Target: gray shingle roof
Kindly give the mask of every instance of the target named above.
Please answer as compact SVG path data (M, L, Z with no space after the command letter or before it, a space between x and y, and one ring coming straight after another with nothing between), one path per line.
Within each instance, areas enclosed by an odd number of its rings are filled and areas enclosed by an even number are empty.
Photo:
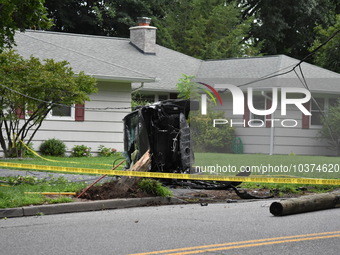
M182 73L193 75L197 72L201 61L175 51L159 46L156 49L156 55L150 55L144 54L130 44L129 39L98 36L81 35L77 34L35 31L27 31L24 33L17 33L15 39L17 44L16 51L25 57L32 55L41 59L52 58L59 61L64 60L68 61L75 72L83 71L87 74L96 76L98 78L104 78L114 80L137 82L146 82L144 88L148 90L175 91L175 86Z
M196 77L197 80L211 84L217 87L224 87L216 84L233 84L241 87L245 90L247 87L258 88L281 87L287 86L292 87L301 87L305 86L302 84L294 71L287 74L278 76L274 78L263 80L262 79L266 77L286 72L290 70L300 62L299 60L283 55L278 55L274 56L259 57L247 58L238 58L232 59L207 61L203 62ZM318 92L335 92L340 93L340 74L303 62L301 65L302 72L307 81L307 85L311 91ZM295 68L298 75L302 78L299 68Z
M144 54L133 46L128 39L108 37L38 31L27 31L23 33L16 33L17 52L25 57L32 55L41 59L53 58L59 61L66 60L70 63L75 72L83 71L87 74L93 75L99 79L107 79L119 81L138 82L145 82L143 90L152 91L162 91L167 92L176 91L176 84L182 74L195 75L197 81L205 82L217 87L225 83L240 85L244 88L250 87L257 88L292 86L303 87L294 72L275 78L245 85L261 78L289 70L297 64L299 60L283 55L248 58L240 58L221 60L202 61L164 47L157 45L155 55ZM340 93L340 74L303 62L301 66L310 89L315 92L321 92Z

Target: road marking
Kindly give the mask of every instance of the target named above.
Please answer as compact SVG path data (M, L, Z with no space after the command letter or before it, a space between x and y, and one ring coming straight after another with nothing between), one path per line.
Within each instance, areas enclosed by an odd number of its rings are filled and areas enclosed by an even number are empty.
M151 252L130 254L131 255L144 255L159 254L180 255L191 254L195 254L214 251L227 250L240 248L253 247L275 244L304 241L331 238L340 237L340 231L335 231L333 232L316 233L310 234L300 235L280 237L271 238L263 239L234 242L219 244L198 246L192 247L188 247L176 249L172 249L160 251L155 251Z

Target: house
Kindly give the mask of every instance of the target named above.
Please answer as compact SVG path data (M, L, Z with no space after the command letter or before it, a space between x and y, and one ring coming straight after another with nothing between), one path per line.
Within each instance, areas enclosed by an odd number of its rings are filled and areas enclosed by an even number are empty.
M145 87L148 95L156 96L156 99L164 99L176 96L176 84L182 73L195 75L202 61L155 44L156 28L143 25L131 28L131 40L118 38L38 31L27 31L23 33L17 32L15 38L17 45L15 49L18 53L27 58L32 55L41 59L53 58L57 61L67 60L76 73L82 71L86 74L94 76L97 80L98 88L98 93L90 96L91 101L85 103L85 111L77 110L73 108L65 114L54 112L46 119L33 140L34 148L38 149L41 142L51 138L57 138L64 141L69 151L76 145L84 144L91 147L93 152L97 151L99 145L115 148L119 151L123 151L123 124L122 120L131 110L131 91Z
M301 74L299 66L293 71L283 75L275 76L291 70L301 62L299 60L283 55L249 58L208 61L203 62L196 76L199 81L214 85L216 90L223 91L225 84L232 84L239 87L244 93L247 99L247 88L253 88L253 105L256 110L271 108L272 88L277 88L279 93L281 88L308 88L324 114L327 113L328 108L340 98L340 74L303 62L301 66ZM242 139L245 153L288 154L292 153L302 155L337 155L335 151L329 146L329 141L320 138L319 133L321 126L321 113L312 99L304 105L307 110L311 112L311 116L305 115L294 105L287 105L287 115L281 115L280 99L274 115L256 116L249 111L246 103L244 115L233 115L233 109L231 93L220 93L224 104L216 108L225 112L227 117L234 120L236 136Z
M244 115L233 116L231 94L225 90L224 84L233 84L242 87L246 95L248 86L254 88L254 105L259 109L270 109L270 87L303 87L293 71L286 75L253 83L248 83L278 72L283 72L297 64L298 60L283 55L264 57L203 61L166 48L156 44L156 28L149 25L150 19L140 21L138 26L130 28L130 39L39 31L28 31L16 34L17 52L25 57L32 55L41 59L52 58L58 61L67 60L75 72L83 71L97 79L98 93L90 96L91 101L85 103L85 111L73 109L63 114L52 112L44 122L34 140L34 146L37 150L40 143L49 138L57 138L63 140L69 150L75 145L83 144L91 147L94 153L101 144L107 147L113 147L120 151L123 151L123 125L122 118L131 111L131 93L139 92L145 97L156 101L171 98L176 98L176 84L183 74L196 76L196 80L212 85L220 92L224 103L216 108L226 113L226 118L234 119L239 122L244 120L248 121L254 118L246 107ZM334 155L333 151L329 150L327 141L315 139L320 128L317 111L310 105L306 106L314 113L311 117L302 115L298 108L288 105L288 116L280 116L275 113L275 119L294 119L298 122L296 127L268 126L268 122L264 119L266 126L256 128L236 126L236 135L242 139L245 153L264 153L283 154L292 153L310 155ZM339 74L305 63L301 66L308 85L313 94L323 107L324 111L340 94Z

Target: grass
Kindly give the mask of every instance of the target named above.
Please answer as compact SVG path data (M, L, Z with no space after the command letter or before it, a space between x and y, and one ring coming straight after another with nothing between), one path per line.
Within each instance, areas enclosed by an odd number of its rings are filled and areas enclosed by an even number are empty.
M139 188L143 191L150 194L153 194L157 196L166 197L172 197L172 191L166 187L163 186L159 181L152 179L146 178L142 178L138 183Z
M60 157L44 156L45 159L39 158L38 157L19 159L1 159L0 162L7 162L24 164L43 165L51 166L70 167L82 168L97 169L102 169L109 170L113 168L113 165L116 165L123 160L123 157L119 155L115 155L110 157ZM124 163L117 168L119 170L123 169Z
M19 176L15 177L0 177L1 184L0 189L0 208L11 208L32 205L39 205L47 203L60 203L71 202L75 200L67 196L62 196L48 197L44 195L40 194L26 194L26 192L77 192L85 188L86 184L83 182L73 183L62 177L56 178L51 177L39 180L35 177L29 176Z
M336 172L334 166L339 167L340 161L338 157L283 155L243 154L198 153L195 153L195 165L203 168L205 166L229 166L237 171L223 172L222 174L235 175L244 166L290 166L296 166L295 171L292 167L290 172L252 173L252 175L269 175L273 176L284 175L291 175L299 177L316 178L340 178L340 172ZM0 208L10 208L35 204L73 202L72 198L65 196L49 197L39 194L25 194L25 192L77 192L86 187L86 183L70 183L66 179L36 180L32 177L0 177L0 181L6 185L0 185ZM71 157L46 157L49 161L37 157L28 159L14 159L0 160L0 162L9 162L27 164L67 167L74 167L104 169L112 169L112 166L117 164L123 159L117 155L112 157L83 157L79 158ZM301 193L301 185L296 184L246 183L242 183L240 187L258 189L265 188L276 192L282 195L285 193ZM304 188L314 192L321 192L330 191L338 187L337 186L321 185L303 185ZM333 165L333 172L327 171L318 171L316 167L325 165L327 169ZM149 188L153 184L146 181L144 188ZM315 164L313 171L311 171L312 164ZM307 172L306 167L309 166L310 170ZM117 168L122 169L124 164ZM166 193L165 196L172 195Z
M202 169L207 169L206 166L216 166L214 167L221 166L235 171L226 171L221 174L236 175L240 170L246 166L249 166L252 170L252 175L271 175L275 176L282 175L288 175L309 178L327 178L331 179L340 178L340 157L311 156L289 155L275 155L253 154L233 154L211 153L195 153L195 165L198 166ZM265 172L261 170L269 169L269 166L275 167L277 171ZM260 170L259 172L255 171Z
M24 192L77 192L83 189L87 186L85 183L72 183L61 177L57 179L51 177L47 179L39 180L34 177L28 176L19 176L15 177L0 177L0 181L5 184L0 186L0 208L11 208L32 205L38 205L48 203L61 203L74 201L72 197L64 196L48 197L41 194L27 194ZM111 157L45 157L47 160L38 157L21 159L2 159L0 162L6 162L26 164L41 165L68 167L76 167L94 169L92 168L110 170L115 165L122 161L123 159L119 154ZM124 165L123 163L122 165L116 169L122 169Z
M248 166L254 170L251 175L270 176L276 177L285 176L292 176L308 178L318 178L333 179L340 178L340 171L339 173L340 162L339 157L311 156L289 155L275 155L253 154L233 154L211 153L195 153L195 165L200 167L202 169L208 170L207 166L215 166L215 170L219 166L225 166L234 171L227 171L218 174L235 176L244 166ZM245 188L268 189L280 196L283 196L288 193L302 194L306 189L311 192L328 192L338 188L338 186L330 185L314 185L263 183L242 183L240 187ZM260 172L254 172L258 169L261 169L261 166L274 166L278 169L291 169L287 172L282 171Z

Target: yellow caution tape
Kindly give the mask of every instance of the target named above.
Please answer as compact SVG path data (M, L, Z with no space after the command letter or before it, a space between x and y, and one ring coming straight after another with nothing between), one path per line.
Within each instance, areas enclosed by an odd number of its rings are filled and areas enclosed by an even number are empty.
M75 196L76 194L76 192L23 192L26 194L35 194L50 195L71 195Z
M69 172L87 174L109 175L128 176L140 177L159 178L194 180L212 181L241 182L270 183L304 184L331 185L340 185L340 179L327 179L305 178L286 178L264 177L251 177L231 176L209 175L182 174L174 173L148 172L129 171L96 169L82 168L51 166L39 165L27 164L4 162L0 162L0 166L4 167L8 167L30 169L49 171L60 172Z

